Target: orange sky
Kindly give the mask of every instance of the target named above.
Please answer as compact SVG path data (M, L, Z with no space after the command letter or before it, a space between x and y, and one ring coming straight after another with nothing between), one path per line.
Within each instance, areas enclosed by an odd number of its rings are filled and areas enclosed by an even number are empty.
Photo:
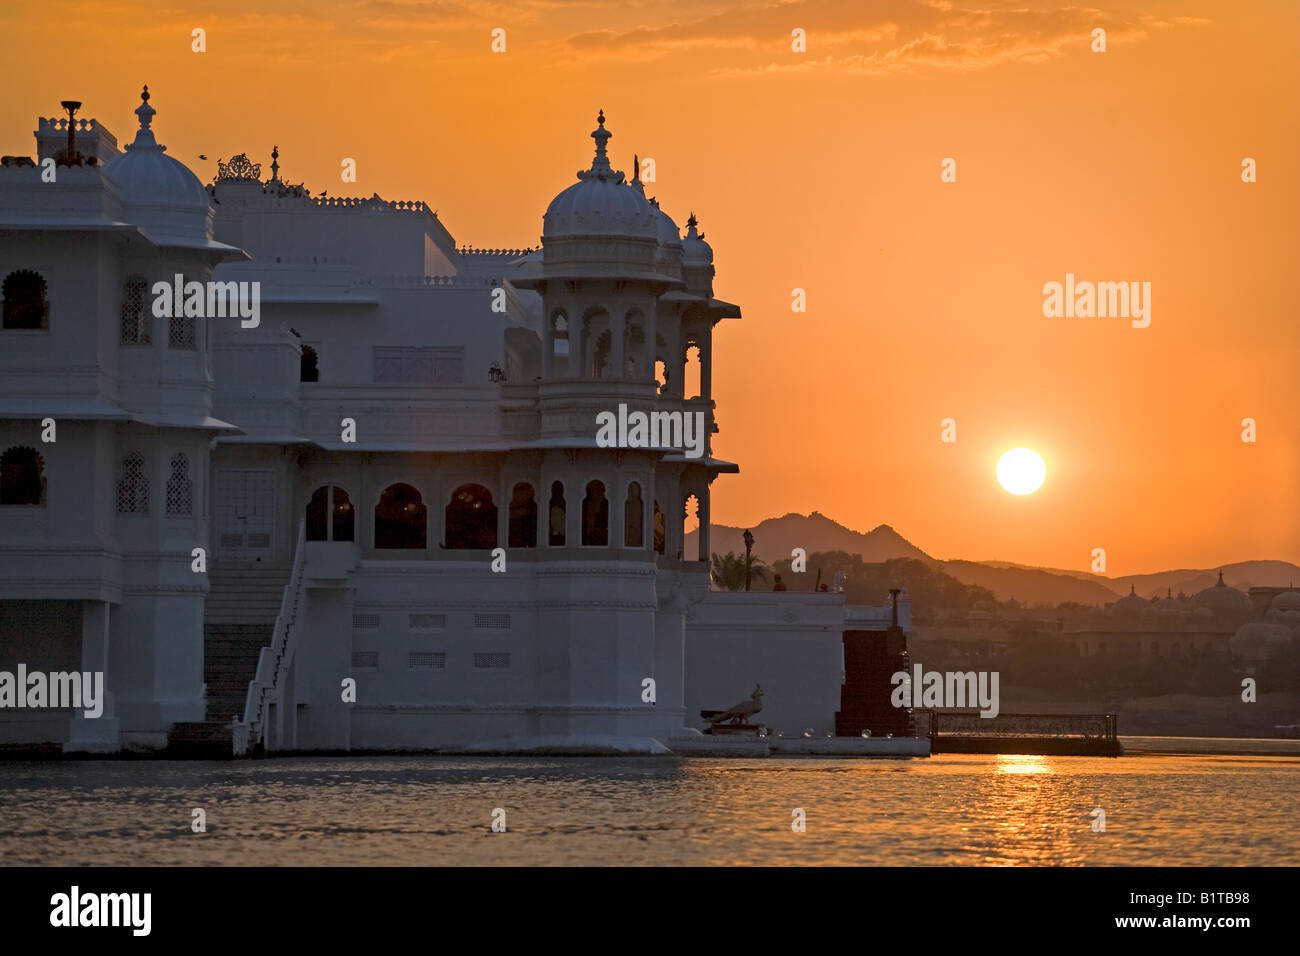
M1294 2L1151 2L1090 9L1033 3L863 2L744 3L526 0L518 3L280 1L152 4L50 1L0 6L0 47L9 77L0 112L0 152L34 154L33 123L68 97L129 142L141 83L150 84L159 140L207 181L218 159L243 151L264 162L278 143L283 176L316 192L427 200L460 242L488 248L536 245L546 204L589 163L594 112L606 109L614 166L630 171L632 152L655 158L658 180L646 188L680 224L694 210L715 250L718 296L741 304L746 318L718 326L714 381L720 429L714 452L743 466L714 484L714 521L732 525L814 508L862 531L886 521L932 555L1087 569L1093 547L1106 547L1111 575L1270 557L1300 562L1300 284L1298 249L1300 9ZM1152 282L1152 326L1138 330L1122 319L1044 319L1042 285L1069 272L1081 279ZM997 455L1016 444L1038 449L1050 469L1042 491L1020 499L1001 491L993 476ZM341 158L357 159L358 183L340 183ZM1091 29L1108 29L1108 52L1090 53ZM940 183L939 162L956 158L958 182ZM808 313L790 312L792 288L807 289ZM1258 443L1240 441L1240 421L1258 420ZM957 419L958 442L940 443L943 418ZM1256 158L1259 182L1241 183L1240 163ZM207 53L190 52L193 28L207 30ZM506 53L489 51L494 27L506 29ZM790 51L793 28L807 31L807 53Z

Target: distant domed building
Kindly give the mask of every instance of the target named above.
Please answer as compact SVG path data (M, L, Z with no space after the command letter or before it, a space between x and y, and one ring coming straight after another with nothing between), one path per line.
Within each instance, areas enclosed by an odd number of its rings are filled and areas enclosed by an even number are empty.
M1251 621L1241 626L1234 634L1230 642L1230 651L1250 670L1263 662L1292 649L1296 644L1296 637L1292 630L1282 625L1267 621Z
M1251 616L1253 608L1249 597L1243 592L1225 584L1222 571L1219 571L1218 583L1197 593L1192 599L1192 607L1207 609L1218 618L1227 620L1235 618L1243 620Z

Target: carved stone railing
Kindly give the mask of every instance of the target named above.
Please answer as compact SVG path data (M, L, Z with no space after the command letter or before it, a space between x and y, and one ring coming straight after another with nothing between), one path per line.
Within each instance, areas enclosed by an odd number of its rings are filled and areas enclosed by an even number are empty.
M480 249L469 246L461 246L458 251L458 255L469 257L503 257L518 258L530 254L537 250L531 247L523 249Z
M296 716L291 712L287 713L283 703L284 679L293 656L296 640L295 624L298 616L305 555L305 519L300 521L289 582L283 590L280 610L276 619L270 644L261 649L255 676L250 682L242 724L236 722L235 736L237 744L242 739L246 750L267 742L267 720L268 704L278 702L280 718L292 720ZM244 752L237 747L236 755Z
M425 275L394 275L392 276L369 276L353 280L353 286L410 287L433 287L484 288L498 286L499 280L494 277L450 275L435 276Z
M1117 731L1115 714L1071 714L1064 715L1024 714L1002 714L987 718L980 717L978 712L962 713L942 713L931 710L916 709L914 713L917 735L926 736L1033 737L1047 737L1115 740Z

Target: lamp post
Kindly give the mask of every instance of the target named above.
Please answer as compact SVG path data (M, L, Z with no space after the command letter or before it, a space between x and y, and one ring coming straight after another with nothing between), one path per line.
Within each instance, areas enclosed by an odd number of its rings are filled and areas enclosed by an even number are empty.
M743 537L746 549L745 568L745 591L749 592L751 588L751 554L754 538L751 531L747 529L744 533Z
M76 148L75 133L75 113L82 105L81 101L61 100L61 105L68 113L68 139L66 160L67 166L80 165L80 159Z

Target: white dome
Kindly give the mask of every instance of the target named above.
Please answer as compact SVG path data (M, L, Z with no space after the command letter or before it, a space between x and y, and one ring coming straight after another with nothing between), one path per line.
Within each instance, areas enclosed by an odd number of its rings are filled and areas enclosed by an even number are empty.
M141 106L134 110L140 121L140 127L133 142L125 147L125 152L109 161L103 171L119 188L126 220L143 228L155 239L165 245L169 240L198 241L205 242L211 238L211 207L209 194L195 174L182 163L164 154L166 147L158 144L150 127L155 111L148 103L149 93L145 86Z
M657 239L657 213L639 191L628 185L623 172L612 170L604 147L612 134L604 129L603 110L598 117L598 128L590 134L597 142L595 157L591 168L577 173L579 180L556 196L544 215L543 238L614 238Z
M711 247L697 231L697 221L692 212L687 224L687 236L682 240L683 256L683 261L686 266L704 266L711 265L713 261L713 251Z
M659 206L653 198L650 203L657 213L657 238L660 245L665 247L674 246L681 250L682 242L679 228L673 220Z

